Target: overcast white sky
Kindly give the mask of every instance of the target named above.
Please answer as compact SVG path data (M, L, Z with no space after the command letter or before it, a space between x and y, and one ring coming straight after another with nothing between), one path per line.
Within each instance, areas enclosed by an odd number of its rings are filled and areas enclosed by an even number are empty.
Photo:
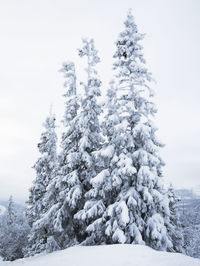
M32 167L38 156L37 145L42 129L42 124L49 111L49 107L52 102L59 123L62 118L63 112L63 101L62 96L64 92L62 75L58 72L63 61L73 60L78 64L77 49L80 45L82 37L93 37L102 60L100 72L105 88L111 77L112 57L115 49L114 43L119 33L122 29L128 8L132 8L139 31L146 34L143 44L148 67L157 81L156 86L152 84L156 92L156 101L158 108L156 123L159 129L158 135L166 145L162 152L162 156L166 163L165 172L165 178L171 182L177 187L192 187L200 184L200 125L199 121L200 109L199 101L200 97L200 49L200 0L83 0L0 0L0 6L0 147L0 199L7 199L11 193L15 199L26 199L28 195L28 190L35 176Z

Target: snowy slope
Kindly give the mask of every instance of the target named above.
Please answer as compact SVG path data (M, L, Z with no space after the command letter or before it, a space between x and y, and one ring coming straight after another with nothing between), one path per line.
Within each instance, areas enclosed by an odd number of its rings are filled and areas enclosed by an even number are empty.
M2 215L6 210L6 208L4 206L0 205L0 215Z
M21 259L14 262L0 262L0 266L68 266L200 266L200 260L189 257L181 254L156 251L146 246L138 245L110 245L108 246L82 247L75 247L69 248L65 250L56 252L46 255L39 255L31 258Z

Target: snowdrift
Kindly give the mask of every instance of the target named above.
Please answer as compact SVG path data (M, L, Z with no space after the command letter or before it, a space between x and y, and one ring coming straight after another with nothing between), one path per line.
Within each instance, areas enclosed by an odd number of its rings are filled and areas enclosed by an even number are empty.
M189 257L181 254L164 252L154 250L146 246L138 245L127 245L118 245L96 246L88 247L78 246L66 249L65 250L43 255L38 255L30 258L22 259L17 260L13 262L0 262L1 266L44 266L200 266L200 260Z

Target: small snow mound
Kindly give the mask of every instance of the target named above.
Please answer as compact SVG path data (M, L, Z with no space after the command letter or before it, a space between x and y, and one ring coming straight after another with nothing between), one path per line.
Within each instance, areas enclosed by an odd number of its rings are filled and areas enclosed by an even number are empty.
M182 254L157 251L143 245L137 245L119 244L117 245L91 246L85 247L81 246L77 246L66 249L62 251L58 251L50 254L39 255L32 257L24 259L20 259L13 262L4 262L3 266L22 266L53 266L57 265L62 266L125 266L182 266L200 266L200 260L189 257Z

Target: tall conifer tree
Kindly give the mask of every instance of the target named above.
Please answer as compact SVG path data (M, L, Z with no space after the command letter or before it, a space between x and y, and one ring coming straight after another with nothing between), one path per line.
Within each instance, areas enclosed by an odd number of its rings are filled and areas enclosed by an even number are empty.
M52 225L55 239L59 248L62 249L77 243L75 231L76 225L74 224L73 215L81 202L82 194L82 186L79 178L78 171L80 162L79 147L79 143L81 132L80 124L78 112L81 103L77 94L77 90L75 66L73 62L65 62L60 72L63 72L65 80L64 86L66 90L64 95L65 99L65 112L63 121L64 127L64 132L62 133L61 146L61 151L58 157L58 168L57 177L50 187L50 191L56 191L56 204L51 208L49 213L50 217L49 218L53 221ZM51 218L51 210L53 211L53 216Z
M156 112L156 108L152 100L153 94L149 84L152 80L151 73L149 73L146 67L140 42L145 35L139 33L130 10L125 23L125 30L120 34L116 43L116 47L114 67L116 81L115 83L116 93L113 88L108 92L113 96L114 106L111 107L115 112L109 111L104 124L104 132L108 138L108 142L99 153L106 163L103 170L95 177L90 180L92 187L89 193L94 203L94 199L103 202L103 209L107 209L104 213L100 211L93 212L93 219L91 224L87 227L88 237L85 243L92 241L98 243L127 243L140 244L144 243L156 249L170 250L172 246L172 242L169 235L168 230L170 222L170 213L167 195L163 187L162 176L162 167L164 164L158 153L159 148L163 146L158 140L155 134L157 129L155 128L152 118Z
M85 232L81 240L84 241L86 237L85 230L95 212L104 212L102 201L99 201L97 205L93 204L93 200L88 193L91 187L91 179L97 175L102 167L102 163L96 159L97 152L101 147L104 141L100 133L99 116L102 111L101 106L97 102L97 97L101 95L101 82L98 76L96 68L95 69L96 64L100 62L100 58L98 57L98 53L94 46L94 42L91 38L91 40L83 40L83 47L79 51L79 56L87 58L87 66L86 70L87 74L87 83L83 83L85 94L82 99L82 111L80 115L81 117L81 126L82 132L79 149L80 147L81 160L80 164L81 170L79 173L80 178L84 188L84 197L83 201L84 205L75 216L76 221L82 224L82 230Z
M36 177L30 190L27 212L27 216L29 223L31 227L31 231L29 235L29 242L27 250L26 255L33 255L40 252L45 250L47 241L48 234L48 230L45 226L38 223L43 215L44 215L49 208L49 203L46 199L47 195L47 189L52 180L55 176L56 167L57 161L56 147L57 137L55 130L55 116L51 114L47 118L44 124L45 130L41 135L40 143L38 145L38 149L42 156L38 159L33 168L35 169L36 173Z

